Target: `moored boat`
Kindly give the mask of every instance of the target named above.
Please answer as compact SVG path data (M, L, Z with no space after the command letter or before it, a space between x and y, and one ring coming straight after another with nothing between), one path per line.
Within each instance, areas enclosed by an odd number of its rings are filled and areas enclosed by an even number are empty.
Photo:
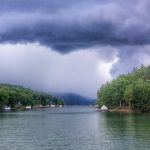
M31 105L29 105L25 107L27 108L25 109L31 109L32 108Z
M7 106L5 106L4 109L6 111L10 111L11 109L11 107Z

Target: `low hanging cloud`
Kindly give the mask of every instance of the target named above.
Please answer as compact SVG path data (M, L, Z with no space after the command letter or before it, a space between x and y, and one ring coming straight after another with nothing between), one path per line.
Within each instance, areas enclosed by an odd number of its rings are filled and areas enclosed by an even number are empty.
M74 1L74 0L67 1L69 0L37 0L39 1L31 0L0 0L0 42L3 43L5 42L10 43L28 43L37 42L41 44L49 47L62 53L66 53L70 51L85 48L102 45L113 45L117 46L119 45L123 46L128 45L144 45L150 43L150 24L149 20L150 18L149 14L150 12L149 8L150 2L146 0L128 0L124 1L117 0L113 1L109 0L108 1L100 0L81 0L83 1L78 0Z
M107 81L112 79L110 72L109 72L112 65L117 57L116 49L109 47L93 47L93 50L89 49L85 50L81 50L67 54L63 55L54 51L50 50L49 49L38 44L19 44L15 45L7 44L3 45L3 43L0 47L0 57L1 55L0 64L0 82L21 85L37 90L44 91L50 93L69 93L67 92L76 93L91 98L95 98L97 90L101 84ZM110 53L114 53L108 59L105 52L106 48Z
M106 46L94 47L86 49L81 49L66 54L62 54L55 51L47 47L42 46L37 43L33 43L31 44L0 44L0 57L1 55L0 64L0 83L6 83L20 85L36 90L43 91L49 93L75 93L92 98L96 98L96 93L100 86L104 83L111 80L118 75L123 73L127 73L133 70L134 67L138 67L142 64L147 65L150 63L150 45L144 46L115 47L111 46Z

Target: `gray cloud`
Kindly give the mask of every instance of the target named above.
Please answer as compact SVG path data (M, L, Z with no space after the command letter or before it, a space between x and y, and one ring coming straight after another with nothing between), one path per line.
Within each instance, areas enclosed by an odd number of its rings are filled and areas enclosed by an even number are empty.
M76 93L91 98L95 98L97 89L104 83L111 80L119 74L126 73L133 70L133 68L138 66L142 64L147 65L150 63L150 45L142 46L122 46L118 47L108 46L93 47L85 49L80 49L63 55L48 48L35 43L33 44L0 44L0 57L1 55L0 64L0 83L7 83L21 85L37 90L44 91L50 93L69 93L67 92Z
M7 83L20 85L31 88L37 90L44 91L50 93L65 93L69 92L73 93L77 93L81 95L86 96L90 98L96 98L96 94L97 90L102 83L107 82L107 80L111 80L111 75L109 71L117 56L116 50L111 47L96 47L92 49L80 50L62 55L60 53L53 51L48 48L41 46L37 44L19 44L15 45L7 44L0 44L0 57L1 55L0 64L0 83ZM107 53L106 50L113 54L108 58L106 56Z
M125 73L131 72L133 69L133 68L138 67L142 64L145 65L149 65L150 63L150 45L146 45L144 46L130 46L118 47L118 56L119 60L115 63L113 65L111 71L111 73L114 77L120 74Z
M69 0L37 0L39 1L31 0L12 0L0 0L0 42L18 43L37 42L41 44L45 45L63 53L80 48L84 48L96 46L101 45L144 45L150 43L150 36L149 9L150 2L146 0L141 1L139 0L128 0L124 2L117 0L113 1L109 0L108 1L100 0L75 0L77 1Z

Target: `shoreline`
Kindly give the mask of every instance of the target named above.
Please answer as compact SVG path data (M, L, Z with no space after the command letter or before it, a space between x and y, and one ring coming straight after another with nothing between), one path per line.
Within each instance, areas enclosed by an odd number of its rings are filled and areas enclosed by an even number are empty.
M0 113L7 112L21 111L31 110L36 109L43 109L47 108L48 109L59 108L66 107L63 105L55 105L55 107L53 106L44 106L34 105L36 106L32 106L28 108L25 106L20 107L16 108L18 107L8 109L0 108Z
M131 109L127 108L110 108L112 109L108 109L108 111L104 111L100 109L96 109L96 111L101 112L116 112L129 113L150 113L150 112L149 112L135 111Z
M133 113L134 111L130 109L123 109L116 108L112 109L109 109L109 112L122 112Z
M121 108L109 108L108 110L104 110L100 108L96 108L96 111L103 112L123 112L130 113L134 113L134 111L128 107L123 107Z

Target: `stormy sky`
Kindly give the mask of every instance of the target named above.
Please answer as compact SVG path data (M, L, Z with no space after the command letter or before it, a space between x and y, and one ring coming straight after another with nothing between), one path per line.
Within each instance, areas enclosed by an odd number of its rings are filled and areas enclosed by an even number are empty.
M101 84L111 80L121 73L126 73L130 71L141 64L149 65L150 61L150 1L146 0L127 0L125 1L119 0L41 0L0 0L0 82L21 85L37 90L41 90L50 93L75 93L95 99L97 90Z

